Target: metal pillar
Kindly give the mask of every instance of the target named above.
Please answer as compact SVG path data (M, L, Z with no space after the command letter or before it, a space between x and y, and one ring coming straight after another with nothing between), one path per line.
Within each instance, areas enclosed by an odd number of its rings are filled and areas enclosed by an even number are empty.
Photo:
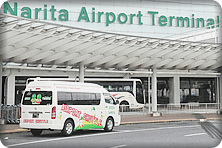
M85 83L84 82L84 64L82 63L80 63L79 70L79 82Z
M157 75L156 68L153 69L152 82L152 112L157 112Z

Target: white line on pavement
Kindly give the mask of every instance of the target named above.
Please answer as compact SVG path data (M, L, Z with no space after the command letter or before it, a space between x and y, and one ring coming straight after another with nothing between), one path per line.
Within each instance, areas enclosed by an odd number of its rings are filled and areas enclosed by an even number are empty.
M112 148L117 148L126 147L128 145L118 145L120 146L109 147Z
M195 134L183 135L187 137L193 136L204 135L207 133L197 133Z
M134 132L149 131L159 130L170 129L185 128L198 127L201 125L196 125L192 126L185 126L171 127L155 128L147 129L131 130L124 130L115 132L101 133L88 135L74 136L59 138L45 140L35 141L23 143L13 144L14 145L9 145L6 147L13 147L23 145L25 145L37 143L49 142L53 141L62 140L73 139L80 138L89 137L96 136L107 135L116 134L127 133Z

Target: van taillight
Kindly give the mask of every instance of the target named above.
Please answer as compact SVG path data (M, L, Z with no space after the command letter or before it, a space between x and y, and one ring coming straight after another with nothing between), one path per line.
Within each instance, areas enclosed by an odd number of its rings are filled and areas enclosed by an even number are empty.
M20 108L20 119L21 117L21 106Z
M56 107L55 105L52 109L52 114L51 119L55 119L56 117Z

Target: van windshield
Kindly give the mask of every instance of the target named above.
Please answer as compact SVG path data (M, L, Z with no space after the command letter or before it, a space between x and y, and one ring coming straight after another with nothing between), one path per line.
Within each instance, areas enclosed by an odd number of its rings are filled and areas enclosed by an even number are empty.
M52 103L52 91L26 91L24 95L22 104L25 105L51 105Z

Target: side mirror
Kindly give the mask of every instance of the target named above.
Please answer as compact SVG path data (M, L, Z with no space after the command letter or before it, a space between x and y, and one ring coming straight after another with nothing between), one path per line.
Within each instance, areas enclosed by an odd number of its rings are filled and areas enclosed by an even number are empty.
M119 100L116 100L115 103L118 104L119 104Z

